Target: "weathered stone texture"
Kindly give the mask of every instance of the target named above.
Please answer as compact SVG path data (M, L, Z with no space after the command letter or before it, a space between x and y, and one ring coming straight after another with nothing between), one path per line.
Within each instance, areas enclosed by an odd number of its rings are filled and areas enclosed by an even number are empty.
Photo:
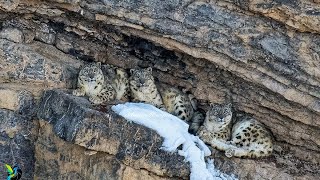
M49 159L43 158L44 154L49 152L59 156L63 154L75 151L74 149L79 149L76 145L84 146L80 152L93 157L100 154L102 159L107 158L110 162L108 164L114 161L111 157L116 158L118 163L123 164L122 169L123 174L110 175L110 177L141 179L146 178L187 178L189 171L188 163L184 162L182 157L175 154L169 154L159 149L162 143L162 139L156 133L151 130L136 124L132 124L126 121L108 109L98 107L98 112L86 99L72 96L63 91L55 90L46 91L41 101L38 116L41 119L45 119L46 122L42 122L43 135L51 137L38 140L37 144L45 144L45 146L39 146L39 152L41 153L36 155L37 163L36 175L44 176L43 172L50 172L49 170L41 169L40 165L47 164L51 166L49 162L56 158ZM276 150L271 157L260 160L241 159L237 158L228 159L220 152L213 150L212 158L214 158L216 166L221 170L230 173L234 173L241 179L300 179L313 179L319 172L317 165L318 162L311 162L299 160L295 155L292 149L285 149L285 146L277 143ZM54 176L61 176L62 172L60 163L64 166L69 165L69 161L76 161L77 157L66 159L54 160L57 167ZM72 176L76 174L78 178L90 179L98 176L95 174L89 178L82 170L81 168L77 168ZM101 161L96 159L92 160L80 158L82 162L76 162L86 168L84 165L89 162L94 166ZM52 131L63 139L74 144L71 145L63 141L52 135ZM112 171L118 172L121 170L111 168ZM303 153L312 153L304 149ZM66 177L70 177L71 173L66 173ZM68 139L70 134L75 135ZM313 156L312 158L319 158L319 156ZM132 176L126 175L133 172ZM146 174L147 170L151 175ZM80 154L80 157L85 156Z
M279 1L269 0L241 1L237 2L234 0L229 0L232 2L237 4L242 8L253 12L262 14L264 16L269 17L287 25L297 30L302 32L306 32L319 33L320 31L319 27L320 25L320 20L319 16L320 14L319 1L317 0L303 1L305 0L283 0L285 1L277 0Z
M32 179L34 174L34 161L35 163L34 154L34 145L37 134L38 127L37 122L28 117L21 115L9 110L0 109L0 158L2 166L0 166L0 172L1 170L0 179L6 179L6 170L4 165L3 167L3 163L7 163L13 166L13 165L18 164L24 171L24 179Z
M71 88L76 86L76 81L77 67L79 67L80 63L73 60L67 56L63 56L61 52L51 47L44 44L39 44L35 43L31 46L27 46L22 44L17 44L11 41L4 39L0 39L0 82L6 82L4 83L15 82L25 82L32 83L36 85L44 87L48 87ZM60 59L62 57L65 59Z
M2 88L0 84L0 108L16 111L17 113L22 114L26 116L32 116L35 112L35 108L34 110L35 105L34 98L32 94L28 91L24 90L20 90L9 88L3 87Z
M39 108L38 115L39 119L43 119L49 122L53 127L53 132L66 141L82 146L88 149L100 152L105 152L116 157L120 161L129 166L139 169L145 169L161 176L167 176L186 177L190 171L187 164L183 162L183 158L175 153L171 155L159 149L162 143L162 138L153 131L142 126L128 122L111 111L101 112L93 109L89 102L83 98L75 97L60 91L50 91L46 91L42 98Z
M102 152L91 151L85 148L62 140L52 133L52 126L47 122L41 121L42 127L40 132L42 136L38 138L36 145L36 155L35 175L34 179L87 179L128 179L132 180L147 179L170 179L164 177L162 178L144 169L135 169L126 165L120 161L115 156ZM173 180L177 178L169 178Z
M117 178L121 172L121 164L115 158L115 157L108 154L99 152L91 155L87 153L85 148L66 142L61 139L52 133L53 130L51 125L46 122L41 122L41 132L42 136L37 139L36 146L36 152L35 156L36 160L35 171L35 175L34 179L98 179L117 179Z

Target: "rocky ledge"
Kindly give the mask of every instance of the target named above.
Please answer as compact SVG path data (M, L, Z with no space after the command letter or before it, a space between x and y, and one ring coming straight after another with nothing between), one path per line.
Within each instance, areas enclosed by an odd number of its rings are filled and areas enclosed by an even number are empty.
M131 170L138 177L148 179L150 175L153 178L188 179L189 171L189 165L185 162L183 158L176 153L171 154L160 150L162 142L162 138L152 130L146 128L142 126L127 121L110 110L110 107L92 106L87 99L73 96L64 91L58 90L50 90L45 92L41 99L37 118L41 119L40 132L44 137L40 136L36 143L36 155L35 177L43 178L48 177L56 177L65 178L80 177L84 179L90 179L94 177L101 177L102 179L113 178L130 178ZM222 153L213 150L214 153L211 158L215 159L215 165L222 171L234 174L241 179L257 179L261 178L266 179L290 179L294 178L311 179L315 177L312 172L317 172L317 166L311 163L303 162L303 168L300 164L292 165L300 161L292 157L274 153L272 157L258 160L242 159L235 158L229 159L225 157ZM289 163L292 173L288 172L288 165ZM52 164L55 167L53 172Z
M91 166L87 171L80 171L90 165L90 161L77 162L78 158L73 159L74 162L79 164L77 175L86 179L88 179L87 175L94 177L108 177L108 174L115 178L121 175L121 168L129 166L135 169L143 169L152 173L157 176L161 176L183 178L187 178L189 173L189 167L177 153L171 154L165 152L160 149L162 142L162 138L153 131L142 126L129 122L117 115L108 108L96 107L92 107L86 99L73 96L61 91L50 90L52 91L46 91L42 97L38 113L38 118L43 120L45 125L51 127L52 131L59 137L67 142L83 147L82 149L87 152L88 156L98 153L99 157L113 157L110 163L116 165L111 169L105 168L102 163L94 172L90 171ZM52 153L53 154L57 153L58 157L65 153L66 157L69 151L64 151L54 140L51 144L36 143L36 149L40 150L40 154ZM41 163L42 168L51 168L50 163ZM66 168L64 175L70 177L69 173L76 173ZM44 129L44 135L49 136L51 132ZM50 174L51 177L59 176L61 173ZM39 174L39 177L45 178L48 174ZM52 159L58 165L59 161ZM39 138L40 142L46 140ZM109 173L105 173L106 169ZM86 159L91 161L91 158ZM48 170L43 171L48 173ZM100 164L101 162L94 162ZM42 171L40 168L38 172Z

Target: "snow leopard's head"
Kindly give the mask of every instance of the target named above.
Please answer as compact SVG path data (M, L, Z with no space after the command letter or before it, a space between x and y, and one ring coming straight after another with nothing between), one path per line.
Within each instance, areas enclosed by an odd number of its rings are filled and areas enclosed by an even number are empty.
M206 118L204 123L207 128L212 129L219 129L223 128L227 126L231 123L232 115L232 107L231 103L227 104L221 104L223 105L217 104L210 104L210 108L207 112L206 114Z
M150 84L154 83L154 78L152 74L152 69L153 68L149 67L145 69L130 69L130 84L134 85L139 88L148 87L149 87Z
M103 73L101 69L101 63L99 62L97 63L91 63L84 65L82 69L80 70L78 80L78 84L83 86L87 85L94 86L102 86L104 83L104 77Z

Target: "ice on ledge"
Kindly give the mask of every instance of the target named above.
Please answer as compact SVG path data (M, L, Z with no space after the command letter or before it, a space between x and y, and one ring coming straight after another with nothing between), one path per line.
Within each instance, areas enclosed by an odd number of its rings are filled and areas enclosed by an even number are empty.
M169 152L175 152L178 146L182 145L182 150L178 150L178 154L185 157L185 160L189 162L191 169L190 180L217 180L224 179L229 180L237 179L233 176L230 176L222 173L214 167L213 160L209 159L207 163L205 161L205 156L211 155L211 152L207 146L198 137L188 133L188 124L176 117L151 105L142 103L125 103L112 106L112 110L118 114L123 117L128 121L140 124L154 130L161 136L164 138L164 141L161 148L162 149Z

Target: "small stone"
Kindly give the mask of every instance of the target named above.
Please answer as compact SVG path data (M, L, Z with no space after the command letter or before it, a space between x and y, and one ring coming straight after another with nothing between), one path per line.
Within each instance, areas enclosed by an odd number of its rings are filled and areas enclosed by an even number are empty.
M18 30L20 29L14 28L7 28L3 29L0 33L0 38L2 38L12 41L16 43L22 43L24 38L22 31Z
M86 150L85 149L84 154L89 156L93 155L97 153L97 151L90 150Z
M18 109L19 102L18 97L18 93L15 91L8 89L0 89L0 108L6 109L13 110L13 111Z
M0 108L11 110L20 113L18 114L30 115L34 113L34 105L35 107L33 95L28 91L24 90L16 90L9 88L4 88L0 87Z

